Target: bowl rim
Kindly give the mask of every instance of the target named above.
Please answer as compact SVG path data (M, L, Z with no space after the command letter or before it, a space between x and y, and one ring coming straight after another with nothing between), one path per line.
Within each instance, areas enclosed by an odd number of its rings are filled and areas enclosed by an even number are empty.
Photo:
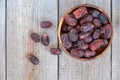
M106 52L110 46L112 42L113 38L113 27L112 22L110 18L106 12L101 8L95 5L91 4L81 4L77 5L73 7L68 10L67 11L62 17L59 23L58 30L58 36L59 42L61 46L65 52L67 54L73 58L77 59L78 60L88 61L91 60L101 57L102 55L106 53ZM62 24L66 15L67 14L80 7L89 7L94 8L98 10L104 14L107 18L109 22L110 26L111 24L112 29L112 33L109 43L104 50L105 51L101 51L103 52L93 57L89 58L83 58L77 57L70 55L70 54L63 45L61 38L61 30Z

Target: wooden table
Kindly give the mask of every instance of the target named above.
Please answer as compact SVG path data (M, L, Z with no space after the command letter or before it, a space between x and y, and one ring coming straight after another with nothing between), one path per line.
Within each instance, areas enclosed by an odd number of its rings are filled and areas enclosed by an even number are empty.
M0 38L1 36L0 45L0 80L120 80L120 15L120 0L0 0ZM90 4L94 4L102 8L108 13L112 20L114 29L114 38L111 46L105 55L104 55L98 59L97 59L90 61L79 61L70 57L63 51L61 55L57 56L51 55L49 52L49 48L52 47L60 47L57 36L57 30L59 22L59 21L62 16L66 11L67 10L76 5L82 4L86 4L86 3ZM41 43L33 43L29 37L29 33L32 31L36 32L42 35L43 33L47 33L50 37L50 44L48 47L44 47ZM27 57L27 56L27 55L31 53L38 57L40 61L39 65L35 66L31 63ZM47 29L41 29L39 23L43 20L48 20L52 21L53 25L51 28Z

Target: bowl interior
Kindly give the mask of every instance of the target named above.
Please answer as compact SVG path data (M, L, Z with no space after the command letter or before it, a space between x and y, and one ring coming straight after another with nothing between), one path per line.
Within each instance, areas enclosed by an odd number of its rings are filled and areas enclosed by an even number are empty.
M62 18L59 24L58 33L58 37L61 45L65 52L72 57L80 60L91 60L101 56L104 52L105 53L111 44L113 36L113 27L111 21L109 17L106 13L105 11L98 7L94 5L88 4L82 4L84 5L79 5L74 7L66 12ZM67 14L71 13L75 10L79 8L80 7L86 7L90 9L96 9L102 13L106 16L109 22L109 23L112 27L112 35L110 39L108 39L108 43L109 42L107 46L99 48L96 52L96 55L92 57L88 58L84 58L83 56L83 58L75 57L71 55L70 54L68 50L64 47L62 41L61 42L61 37L62 31L61 30L62 26L66 25L66 23L64 19L66 15Z

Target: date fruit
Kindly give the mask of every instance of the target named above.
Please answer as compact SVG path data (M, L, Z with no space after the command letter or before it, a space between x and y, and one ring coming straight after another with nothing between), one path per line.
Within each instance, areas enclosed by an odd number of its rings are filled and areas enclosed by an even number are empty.
M90 35L92 33L90 32L86 32L84 33L80 33L79 35L79 39L82 39Z
M84 42L83 40L80 40L77 42L79 49L85 50L88 49L89 45Z
M48 46L49 44L49 38L47 34L43 34L41 38L41 42L44 46Z
M94 56L95 56L96 52L94 51L87 50L86 49L84 57L85 56L86 58L90 58Z
M77 24L76 28L78 31L79 33L80 31L80 27L82 26L78 25Z
M70 16L72 15L66 15L65 19L66 23L70 26L76 26L77 24L77 20L72 17Z
M97 29L97 27L101 27L102 24L100 20L98 19L94 19L93 22L94 25Z
M61 54L61 49L57 48L51 48L50 51L50 53L54 55L58 55Z
M110 24L107 24L102 27L101 28L101 37L105 39L109 39L112 35L112 28Z
M50 28L52 25L53 24L49 21L42 21L40 24L41 28Z
M36 56L32 55L30 55L30 58L29 58L31 62L35 65L39 64L39 60Z
M81 24L80 30L83 32L85 32L92 31L94 27L95 26L91 23L86 23L82 25Z
M90 14L85 15L80 21L80 24L87 23L85 22L90 22L94 19L93 18Z
M103 40L101 39L96 39L98 40L94 40L90 45L90 49L93 51L95 51L104 45L103 42Z
M37 33L33 33L30 35L32 40L35 42L40 42L40 37Z
M100 13L98 10L93 10L92 15L94 17L98 17Z
M77 19L81 18L82 17L86 14L88 13L86 7L81 7L79 8L73 12L74 17Z
M86 43L90 43L92 41L92 37L90 36L83 38L84 42Z
M98 39L100 36L100 29L95 29L95 30L92 35L93 39Z
M67 32L68 30L68 26L62 26L61 30L63 31L61 32Z
M108 22L107 18L106 17L102 12L99 16L99 18L103 24L107 24Z
M75 57L83 57L84 55L84 51L79 49L73 48L70 50L70 54Z
M103 40L103 44L105 45L102 46L107 46L108 42L107 40Z
M61 37L61 39L65 48L68 49L72 47L72 42L69 40L68 35L69 34L62 34Z
M74 42L78 40L78 33L77 29L71 29L69 33L67 34L69 34L69 38L71 42Z

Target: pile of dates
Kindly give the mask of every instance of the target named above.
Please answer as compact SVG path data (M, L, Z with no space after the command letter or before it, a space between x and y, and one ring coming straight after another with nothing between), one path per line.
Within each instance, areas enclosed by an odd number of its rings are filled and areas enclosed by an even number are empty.
M105 47L107 46L112 35L112 27L109 22L107 18L104 14L105 13L103 13L98 10L94 8L88 7L80 7L68 14L66 14L64 21L65 24L62 25L61 30L61 38L63 45L72 56L82 58L90 58L95 56L98 55L97 53L97 49L98 51L101 47Z

